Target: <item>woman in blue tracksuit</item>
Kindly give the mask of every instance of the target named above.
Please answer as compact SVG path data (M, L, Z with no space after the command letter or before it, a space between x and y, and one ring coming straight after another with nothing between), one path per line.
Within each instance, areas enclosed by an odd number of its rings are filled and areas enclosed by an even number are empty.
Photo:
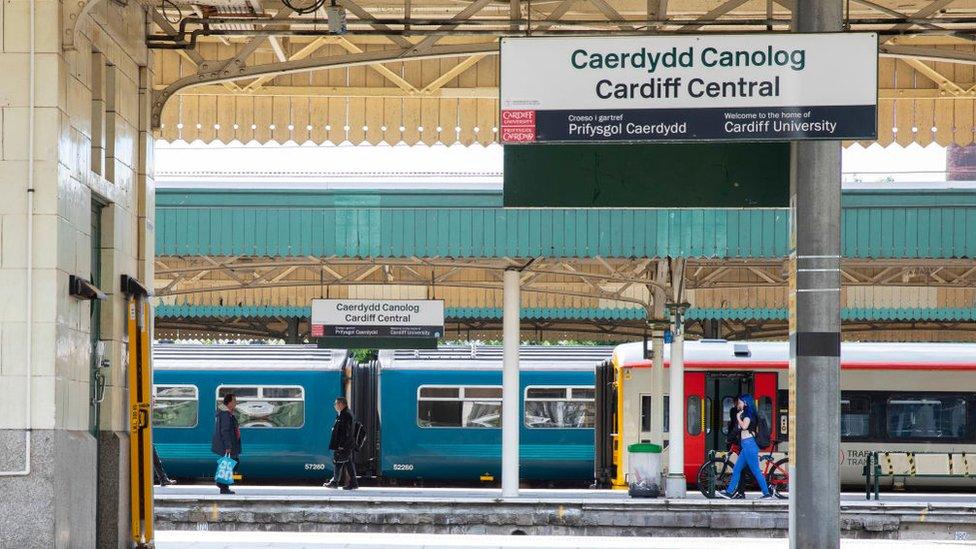
M757 480L763 494L762 499L766 499L771 497L766 481L761 471L759 463L759 449L755 441L755 433L758 428L758 418L753 397L749 394L742 394L737 401L738 412L736 418L740 431L740 452L734 467L731 480L726 490L718 493L721 497L732 499L737 489L743 469L748 465L753 475Z

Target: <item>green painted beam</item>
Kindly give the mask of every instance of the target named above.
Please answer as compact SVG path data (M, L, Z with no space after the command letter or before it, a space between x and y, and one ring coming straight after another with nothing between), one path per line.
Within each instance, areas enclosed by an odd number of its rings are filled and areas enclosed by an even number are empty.
M310 317L310 307L165 305L155 307L156 318L221 318L244 317ZM841 314L844 321L976 321L976 308L844 308ZM521 318L528 320L642 320L647 317L643 308L526 308L521 311ZM686 315L687 320L703 320L720 319L748 321L753 320L787 320L788 314L787 309L771 308L744 308L730 309L708 308L691 308ZM471 320L497 320L502 318L501 308L448 308L444 312L448 321Z

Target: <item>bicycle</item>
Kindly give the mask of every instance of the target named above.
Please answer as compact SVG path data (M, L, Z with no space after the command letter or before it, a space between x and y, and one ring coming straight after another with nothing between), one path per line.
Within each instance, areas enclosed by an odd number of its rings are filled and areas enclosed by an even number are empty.
M731 480L734 463L730 456L740 453L738 445L732 445L729 450L720 455L712 451L709 458L700 467L697 477L699 491L707 498L715 498L718 490L726 490ZM772 452L760 455L759 459L763 474L772 495L779 499L788 499L789 489L788 456L775 461ZM744 490L747 484L747 476L752 482L747 485L751 487L758 487L748 468L743 474L740 480L740 484L733 499L744 499Z

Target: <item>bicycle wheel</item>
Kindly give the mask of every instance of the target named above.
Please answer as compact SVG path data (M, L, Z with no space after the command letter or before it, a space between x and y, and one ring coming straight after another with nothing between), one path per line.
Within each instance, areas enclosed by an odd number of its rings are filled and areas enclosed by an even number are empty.
M715 497L709 494L709 467L714 473L715 484L714 485L715 492L726 490L731 479L733 466L730 462L722 458L717 457L705 462L700 468L697 477L697 483L699 491L706 497Z
M788 458L783 458L773 464L766 474L767 483L773 495L779 499L788 499L790 482L789 477Z

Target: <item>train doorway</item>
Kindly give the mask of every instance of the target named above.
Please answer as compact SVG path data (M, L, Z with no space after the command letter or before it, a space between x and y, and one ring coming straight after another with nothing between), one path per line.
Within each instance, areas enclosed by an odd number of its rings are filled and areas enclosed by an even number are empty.
M685 373L686 407L685 456L685 474L688 479L697 478L698 469L705 460L709 451L725 451L729 447L726 440L733 407L738 396L744 393L751 393L756 401L757 411L764 417L771 430L771 437L775 443L776 433L773 420L773 411L777 409L778 374L774 372L724 371L693 371Z
M723 451L727 449L727 439L730 420L733 416L731 410L740 394L752 391L752 375L748 373L735 372L731 373L720 373L710 373L706 375L705 397L710 406L706 406L706 411L710 411L710 417L707 417L705 453L710 450Z

